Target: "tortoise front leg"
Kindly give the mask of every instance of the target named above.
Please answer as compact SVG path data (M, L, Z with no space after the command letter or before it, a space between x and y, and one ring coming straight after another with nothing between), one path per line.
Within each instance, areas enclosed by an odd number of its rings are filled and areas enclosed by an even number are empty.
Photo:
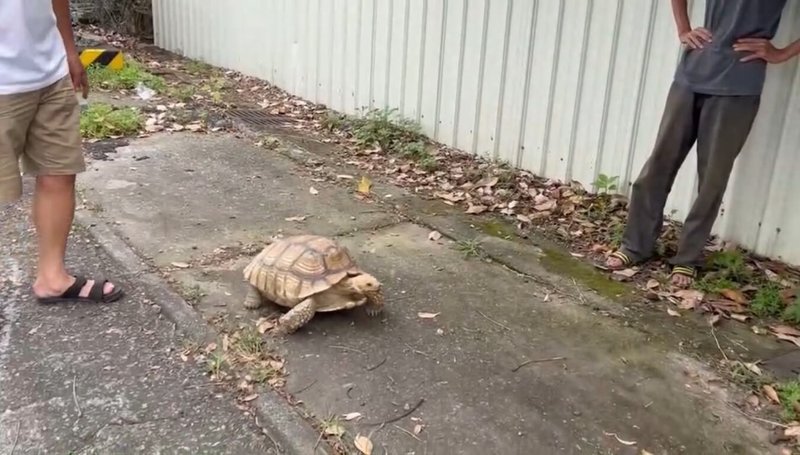
M250 309L256 309L260 307L263 303L263 298L261 294L258 289L254 286L248 284L248 289L247 294L243 303L244 307Z
M316 311L316 304L312 297L301 302L285 314L281 316L278 322L278 326L276 329L276 333L280 335L291 334L309 322L313 317Z

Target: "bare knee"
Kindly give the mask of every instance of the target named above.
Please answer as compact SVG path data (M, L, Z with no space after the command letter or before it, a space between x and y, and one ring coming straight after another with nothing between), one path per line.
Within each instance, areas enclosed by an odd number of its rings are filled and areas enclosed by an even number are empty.
M72 175L38 175L36 181L38 191L65 193L70 192L74 189L76 177L73 173Z

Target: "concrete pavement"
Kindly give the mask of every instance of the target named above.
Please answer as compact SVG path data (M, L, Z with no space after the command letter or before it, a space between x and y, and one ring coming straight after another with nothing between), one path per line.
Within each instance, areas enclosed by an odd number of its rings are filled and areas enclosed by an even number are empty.
M179 356L186 343L172 322L160 315L157 294L135 275L127 274L84 229L77 227L69 245L69 264L72 270L94 276L106 276L125 287L128 295L124 300L110 305L67 304L48 306L36 305L28 291L35 259L34 240L29 221L29 201L0 210L0 268L3 272L0 278L0 454L132 454L278 453L273 443L256 424L254 418L237 409L234 395L222 388L215 387L204 374L203 365L182 361Z
M688 322L676 328L641 316L633 326L630 311L587 290L570 278L552 274L543 265L542 249L480 234L458 215L449 215L443 207L417 213L426 228L393 209L393 204L368 203L353 197L352 190L325 180L298 163L313 161L316 171L330 154L293 144L280 153L253 146L251 141L228 135L186 134L157 134L112 151L80 178L80 187L94 217L106 223L110 231L175 280L175 288L194 295L194 308L207 319L253 323L280 310L270 306L256 312L244 309L241 270L253 254L271 236L310 232L334 236L349 247L364 266L387 286L387 309L383 319L369 319L360 310L319 315L303 330L274 346L286 359L287 387L319 420L340 420L350 436L369 435L379 453L476 454L493 453L652 454L766 454L776 450L767 444L766 432L730 407L737 390L721 386L718 378L702 359L704 353L683 350L683 339L697 338L712 343L708 331ZM375 189L380 200L420 206L425 205L400 189L378 185ZM464 257L474 247L473 238L482 238L484 250L496 260ZM496 262L504 258L520 264L516 272ZM431 226L446 236L430 241ZM345 423L342 415L360 416Z

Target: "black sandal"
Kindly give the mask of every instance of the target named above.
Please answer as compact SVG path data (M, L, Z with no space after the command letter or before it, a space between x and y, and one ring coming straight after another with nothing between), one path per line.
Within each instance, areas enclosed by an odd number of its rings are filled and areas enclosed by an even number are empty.
M107 303L111 303L120 299L125 293L115 285L113 292L106 294L103 291L107 280L96 280L90 290L88 297L84 297L80 296L80 292L86 284L88 280L82 276L77 276L74 283L65 291L61 295L57 296L42 298L37 298L37 301L42 304L50 304L70 302Z

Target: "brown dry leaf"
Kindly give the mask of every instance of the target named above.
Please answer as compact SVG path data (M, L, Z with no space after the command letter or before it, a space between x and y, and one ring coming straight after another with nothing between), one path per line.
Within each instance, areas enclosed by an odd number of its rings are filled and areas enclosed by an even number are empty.
M516 217L518 221L520 221L524 223L530 223L532 222L531 218L525 215L517 215Z
M753 408L757 408L759 406L760 402L760 401L757 395L751 394L746 400L747 404Z
M185 269L190 267L190 264L183 262L173 262L170 264L174 267L178 268Z
M371 455L373 450L373 444L369 438L358 434L355 438L354 442L355 446L362 454L367 455Z
M729 289L725 289L719 292L721 295L730 300L743 305L747 303L747 299L741 291Z
M534 206L534 210L541 212L547 211L551 211L557 207L557 201L553 200L548 200L548 201Z
M499 181L500 180L496 177L487 177L475 183L474 187L486 187L490 188L495 186Z
M318 195L319 193L319 192L316 188L312 187L309 188L309 193L313 195Z
M742 322L747 322L750 318L751 317L745 314L735 314L735 313L730 315L731 318L737 321Z
M228 352L230 343L230 338L227 333L223 335L222 344L222 348L223 352Z
M258 398L258 394L251 394L241 399L242 402L249 402L254 400Z
M342 416L345 421L350 421L361 418L362 414L358 412L354 412L350 413L347 413Z
M585 255L580 253L576 253L570 252L571 256L577 258L584 258L585 256Z
M357 191L362 194L369 194L371 190L372 186L372 182L365 176L362 176L360 181L359 182L357 187Z
M722 317L718 314L714 314L707 318L707 320L709 325L713 327L717 325Z
M791 342L800 347L800 337L797 337L780 333L774 333L774 334L778 339Z
M198 132L202 130L204 126L199 123L195 122L187 125L186 127L189 131L194 132Z
M774 388L770 385L763 385L762 388L764 392L769 400L776 404L780 404L780 399L777 393Z
M431 231L428 235L428 239L431 241L438 241L440 238L441 240L442 235L440 232L436 231Z
M266 318L261 318L257 321L256 325L258 332L262 334L266 333L269 330L275 327L275 326L274 322Z
M217 349L217 345L215 342L211 342L206 346L205 351L206 354L209 354Z
M413 432L415 435L419 435L423 429L423 425L419 424L416 424L413 430Z
M338 437L342 436L345 432L345 428L340 424L336 422L333 422L327 425L326 425L324 430L325 434Z
M639 455L653 455L652 453L646 450L642 449L641 454Z
M704 297L704 293L700 291L691 289L686 289L680 290L671 295L685 301L693 301L695 306L701 302Z
M465 213L470 214L480 214L484 212L488 209L486 206L480 205L474 205L470 204L468 208L465 212Z
M649 289L655 289L659 287L661 285L660 284L657 280L653 279L650 279L646 284L646 288Z
M680 317L680 313L677 311L670 308L668 308L667 311L668 314L673 317Z
M442 193L438 192L433 195L436 197L442 199L446 201L454 203L462 201L465 199L463 195L456 195L453 193Z
M289 217L285 218L285 221L292 222L302 222L306 220L307 218L307 216L296 216L294 217Z
M605 432L603 433L607 436L612 436L620 443L627 446L632 446L637 444L637 442L633 441L629 441L621 439L616 433L611 433Z
M422 319L433 319L442 313L421 312L418 312L418 317Z
M800 330L794 328L789 326L783 325L774 325L769 327L769 329L776 334L780 333L781 334L800 337Z
M637 270L630 268L627 269L614 271L613 274L621 276L627 278L631 278L637 274L638 272Z
M750 371L757 375L761 376L762 374L762 370L754 363L752 363L742 362L742 365Z
M796 437L794 438L800 437L800 425L794 425L784 429L784 435L788 437Z

